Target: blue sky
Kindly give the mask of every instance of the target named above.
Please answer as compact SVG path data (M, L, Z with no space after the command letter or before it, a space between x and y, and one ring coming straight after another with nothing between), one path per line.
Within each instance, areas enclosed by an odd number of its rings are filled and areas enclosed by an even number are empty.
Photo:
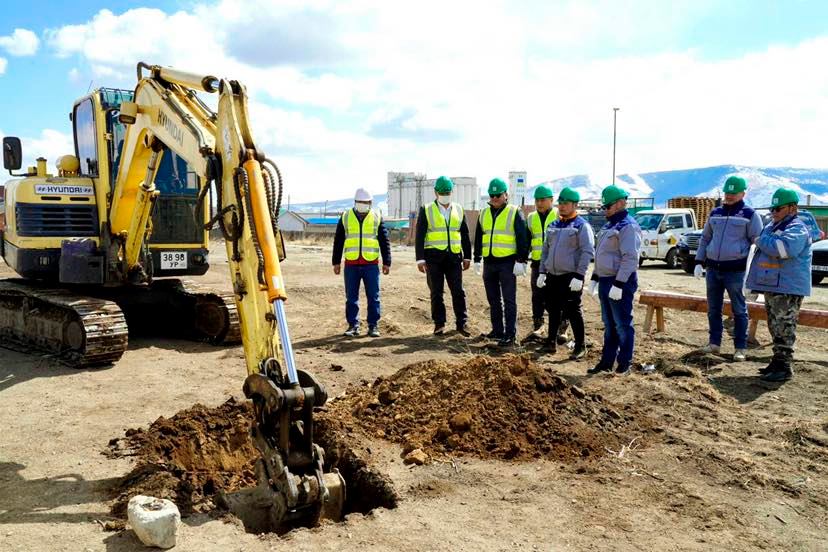
M619 105L618 172L640 172L728 163L812 167L824 166L824 136L828 123L828 78L823 68L828 52L828 1L681 1L435 2L307 1L207 0L179 2L48 2L8 3L0 25L0 133L23 137L26 157L54 157L71 149L68 115L74 100L96 86L134 87L134 65L140 60L242 79L252 96L256 137L281 164L295 201L344 196L357 185L384 192L387 170L477 176L480 183L510 170L527 170L532 182L575 174L606 174L610 165L612 106Z

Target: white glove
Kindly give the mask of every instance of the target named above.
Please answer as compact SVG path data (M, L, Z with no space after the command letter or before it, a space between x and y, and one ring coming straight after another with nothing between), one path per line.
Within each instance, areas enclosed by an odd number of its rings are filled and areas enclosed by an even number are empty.
M569 289L573 292L580 292L583 288L583 280L573 277L570 282Z
M591 280L590 284L589 285L589 296L593 298L595 298L598 294L598 284L599 284L598 280Z
M540 273L537 279L536 283L536 287L538 288L542 288L545 286L547 274L545 273Z
M704 273L704 270L701 264L696 264L695 268L694 269L694 277L698 279L701 279Z
M475 262L474 265L474 271L476 275L480 276L482 272L482 263L480 262Z
M518 276L525 276L526 274L526 264L524 263L520 263L516 262L514 265L513 271L513 275Z
M612 300L617 301L621 299L623 294L623 290L617 286L613 286L609 292L608 297Z

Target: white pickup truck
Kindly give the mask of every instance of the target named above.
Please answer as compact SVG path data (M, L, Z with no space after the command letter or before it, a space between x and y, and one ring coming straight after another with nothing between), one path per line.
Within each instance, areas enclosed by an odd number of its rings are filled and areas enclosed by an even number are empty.
M645 210L637 212L634 216L642 231L642 248L639 264L643 264L644 260L657 260L665 262L669 268L676 268L678 264L678 250L677 246L681 236L696 229L697 225L695 214L692 209L668 208L664 209Z

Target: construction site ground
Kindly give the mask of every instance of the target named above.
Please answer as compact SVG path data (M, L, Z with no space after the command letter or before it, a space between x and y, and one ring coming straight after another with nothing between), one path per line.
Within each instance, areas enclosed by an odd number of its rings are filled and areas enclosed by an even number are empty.
M475 355L502 355L479 339L466 339L454 334L433 338L426 278L415 269L413 248L395 247L392 274L382 278L382 338L344 338L344 282L330 271L330 245L291 243L285 268L289 297L287 309L299 366L315 373L336 398L327 415L341 414L358 453L391 479L401 498L397 508L350 514L344 522L277 535L247 533L241 523L198 509L182 521L177 549L190 551L360 550L826 550L828 513L828 332L803 327L799 329L795 379L783 385L761 384L755 373L770 360L769 334L763 322L759 331L760 348L750 349L747 362L731 363L732 341L727 338L720 356L693 356L691 351L707 342L705 315L667 310L667 331L662 335L643 335L644 309L636 304L636 361L657 366L655 374L585 377L585 370L596 363L602 328L597 302L583 299L590 351L585 361L571 362L562 350L557 356L539 355L534 345L513 350L525 358L474 359ZM128 551L145 549L129 529L120 529L113 511L115 491L136 464L132 455L106 455L110 441L199 403L212 410L234 397L241 403L245 367L241 349L167 339L131 338L128 351L115 366L75 371L50 360L0 348L0 551ZM476 378L486 366L511 372L480 388L480 407L468 401L455 413L446 395L423 393L422 403L405 403L424 419L433 405L433 426L418 433L417 420L382 410L416 382L416 369L428 374L425 391L445 366L453 366L454 386L458 374ZM704 294L704 282L658 263L646 263L640 273L641 288ZM482 282L471 270L464 275L473 335L491 330ZM428 442L441 416L459 425L469 422L490 445L464 441ZM215 243L210 273L198 281L222 289L230 289L223 244ZM511 423L511 435L499 435L475 423L503 423L483 410L511 411L527 423ZM529 279L519 279L519 334L531 330ZM531 400L543 400L525 374L562 406L544 410L544 424L534 422ZM431 461L420 467L403 464L401 452L421 444ZM803 306L828 310L828 286L822 285ZM584 439L582 455L555 447L557 439L570 445ZM559 398L550 390L562 389L599 407ZM395 428L397 422L420 441L411 444ZM570 435L549 436L542 428L555 428ZM497 439L514 439L516 444L498 448ZM0 265L0 277L14 276L5 265ZM211 422L209 429L222 432L226 427ZM578 415L596 425L578 424Z

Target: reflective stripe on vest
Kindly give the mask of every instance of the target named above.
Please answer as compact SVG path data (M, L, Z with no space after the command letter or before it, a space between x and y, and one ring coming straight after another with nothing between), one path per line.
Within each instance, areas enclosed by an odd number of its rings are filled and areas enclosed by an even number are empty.
M432 249L445 250L450 247L451 252L457 254L461 252L461 238L460 229L463 219L463 208L458 204L452 203L450 207L450 216L447 222L436 202L432 202L431 204L424 206L427 223L427 231L425 237L425 249Z
M378 260L380 252L378 236L378 227L382 217L372 210L368 211L361 222L352 208L342 214L342 222L345 230L344 257L347 261L355 261L361 257L367 261Z
M536 210L530 214L527 221L532 236L531 243L531 260L538 261L541 259L543 242L545 237L546 231L551 222L557 219L557 213L553 208L547 215L542 229L541 227L540 216Z
M491 207L486 207L481 214L481 227L483 232L482 243L483 248L482 256L505 257L517 254L517 242L514 230L514 223L519 207L507 204L493 221Z

